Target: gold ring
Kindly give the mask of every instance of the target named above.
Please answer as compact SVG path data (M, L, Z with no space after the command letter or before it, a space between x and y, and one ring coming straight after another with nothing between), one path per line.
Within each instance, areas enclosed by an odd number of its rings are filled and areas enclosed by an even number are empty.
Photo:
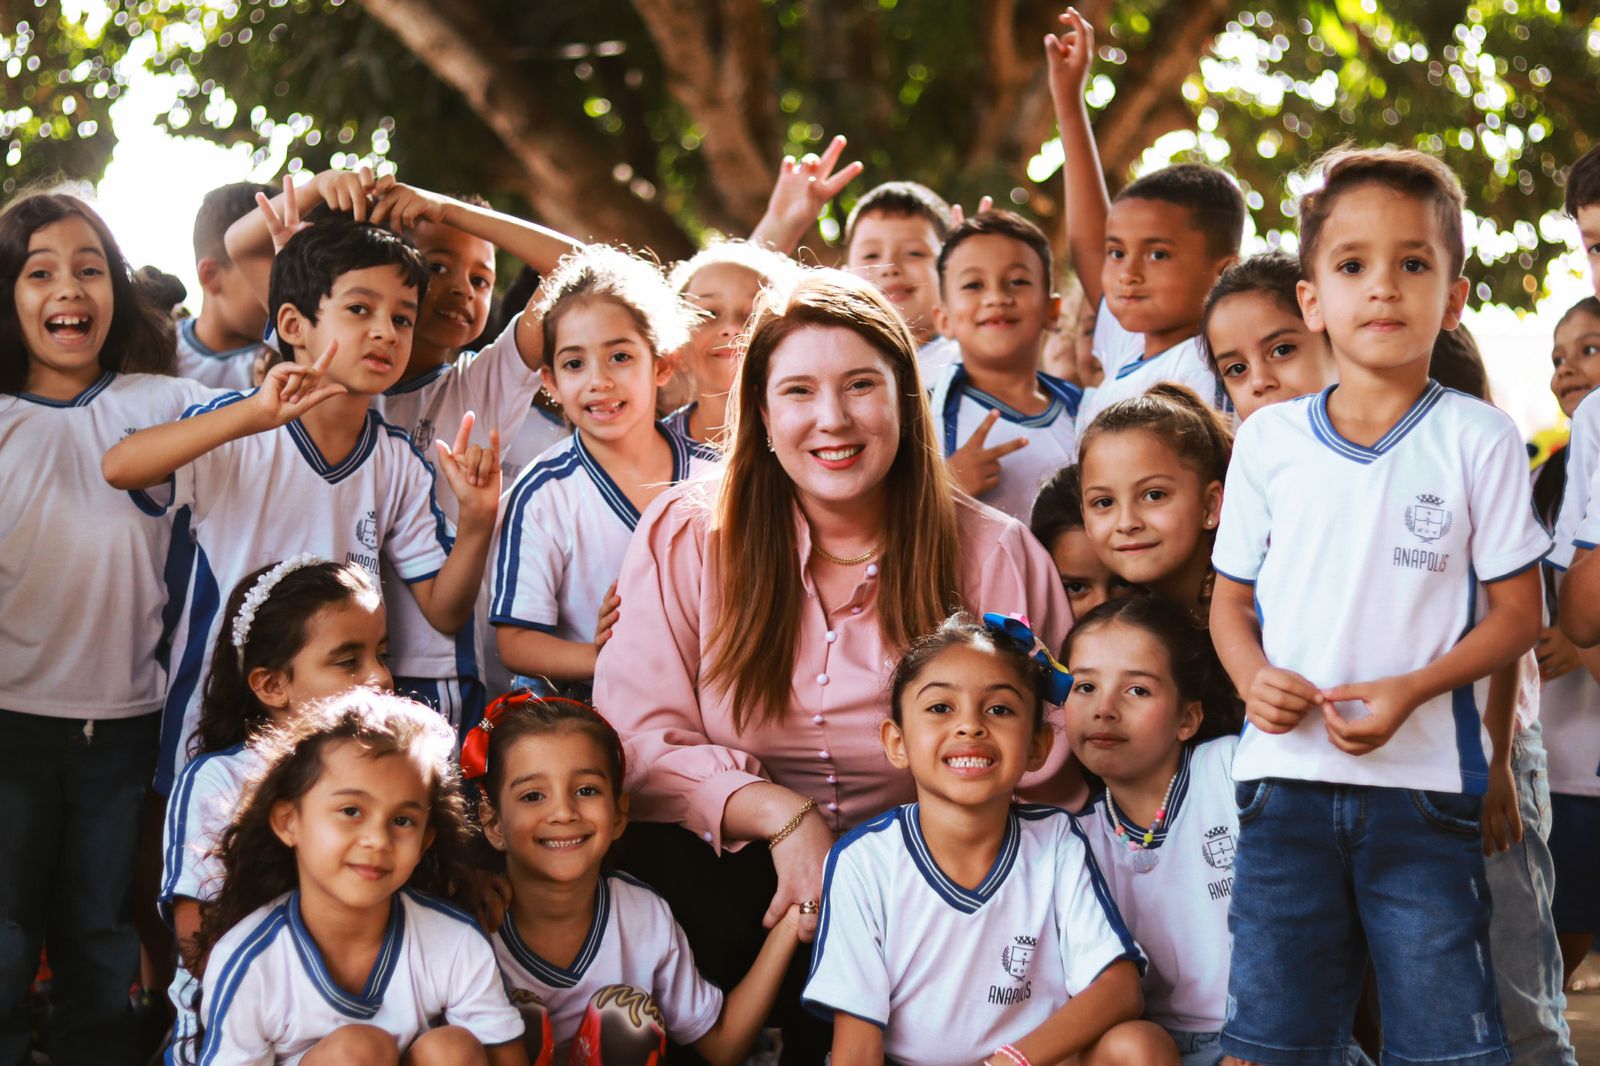
M818 914L820 907L818 900L806 900L799 903L799 913L803 915Z

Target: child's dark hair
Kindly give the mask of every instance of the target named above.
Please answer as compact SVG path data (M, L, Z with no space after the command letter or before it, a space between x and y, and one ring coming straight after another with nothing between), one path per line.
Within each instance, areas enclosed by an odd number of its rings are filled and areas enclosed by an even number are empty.
M625 759L621 738L612 725L588 703L561 697L531 698L525 693L513 693L501 698L507 704L494 722L489 735L484 777L479 781L483 798L492 806L498 806L507 755L512 745L523 737L570 733L579 733L588 736L602 752L614 787L614 799L620 801L625 780Z
M1565 178L1564 209L1566 214L1575 219L1580 209L1600 203L1600 145L1593 146L1570 167Z
M865 215L876 214L907 217L922 217L930 223L940 241L945 240L953 225L952 210L948 202L927 186L913 181L891 181L879 185L869 190L856 201L848 215L845 226L845 242L847 249L853 240L857 221Z
M1220 380L1221 372L1215 361L1215 354L1209 340L1209 322L1217 305L1226 298L1244 293L1260 293L1275 301L1283 310L1298 317L1302 314L1298 301L1297 286L1301 279L1300 264L1296 258L1279 250L1258 254L1232 264L1225 268L1206 297L1199 333L1200 343L1206 364Z
M1202 722L1191 744L1239 732L1243 723L1243 705L1218 659L1209 633L1197 624L1183 608L1160 596L1141 592L1103 602L1083 616L1070 631L1062 650L1062 660L1069 669L1073 666L1073 647L1084 635L1114 623L1139 628L1155 638L1167 652L1173 679L1181 702L1198 701L1202 708Z
M1578 314L1585 314L1600 321L1600 298L1593 296L1586 296L1576 302L1564 311L1556 325L1558 329L1571 317Z
M657 264L617 248L601 244L591 244L562 258L556 269L545 279L537 311L542 317L545 365L554 366L557 326L566 312L591 300L610 300L625 310L656 357L667 356L688 342L697 314L668 283Z
M1030 514L1029 527L1034 537L1048 550L1056 539L1064 533L1085 528L1081 496L1081 486L1078 466L1074 464L1060 469L1041 486L1034 500Z
M465 808L452 760L455 738L445 719L429 708L404 697L357 688L300 712L284 729L266 731L255 745L267 764L216 847L224 871L222 890L204 912L199 951L209 951L225 932L261 906L299 884L295 851L279 839L270 823L274 806L280 802L299 803L324 774L324 752L334 743L353 740L371 758L399 754L411 759L427 777L429 786L427 825L434 837L406 886L446 897L457 887L451 875L461 869L467 843Z
M189 745L190 757L226 749L249 740L271 721L271 712L257 698L247 680L254 670L286 671L307 640L307 625L320 610L366 596L377 602L381 596L370 574L358 564L323 561L295 569L283 576L255 609L243 649L233 647L232 639L235 623L247 597L261 579L278 564L261 567L241 580L232 590L212 658L212 668L204 688L198 725Z
M1003 236L1022 243L1034 251L1040 259L1044 286L1047 294L1051 291L1053 254L1048 238L1038 226L1014 212L1003 210L990 210L970 217L954 228L945 239L937 259L937 267L941 291L944 287L948 260L955 249L963 242L974 237L986 235Z
M269 185L251 182L237 182L214 188L205 194L195 218L193 230L193 244L195 260L210 258L222 265L229 265L232 261L226 249L224 239L227 230L233 223L256 209L256 197L258 193L271 197L275 192Z
M994 653L1025 683L1033 704L1032 734L1038 736L1048 729L1045 706L1049 682L1048 668L1034 660L1015 640L990 628L976 616L963 610L946 617L936 628L913 641L894 669L890 683L890 717L897 726L902 725L901 697L929 664L951 647L968 647Z
M1170 203L1188 209L1192 227L1205 236L1208 254L1214 259L1237 255L1242 237L1245 217L1245 204L1238 186L1221 170L1200 164L1187 163L1171 165L1136 179L1117 194L1114 200L1139 199Z
M1463 323L1453 330L1440 330L1430 357L1429 376L1443 386L1466 394L1489 403L1493 403L1486 366L1475 338Z
M1080 467L1095 439L1106 434L1136 430L1148 431L1162 439L1184 463L1196 471L1204 483L1225 481L1231 455L1232 435L1218 415L1191 390L1175 383L1165 382L1156 385L1143 395L1118 401L1100 412L1081 436L1079 444Z
M1464 199L1460 183L1453 171L1439 159L1418 150L1384 147L1367 149L1337 149L1323 156L1316 165L1323 178L1322 186L1302 195L1299 201L1299 258L1304 276L1310 278L1323 227L1340 197L1353 189L1372 183L1429 204L1434 210L1446 250L1450 257L1450 278L1460 277L1465 258L1462 217Z
M321 301L331 293L339 277L353 271L386 266L397 268L406 286L416 289L419 306L426 293L428 269L423 256L414 245L388 230L332 212L292 236L274 259L270 276L268 305L271 322L276 322L280 309L286 304L294 307L310 322L315 324Z
M128 263L103 219L84 201L63 193L35 192L19 195L0 214L0 290L7 296L0 304L0 393L18 394L25 389L28 376L28 357L13 295L27 257L30 240L35 231L75 216L84 220L96 234L104 252L113 297L112 318L97 361L106 372L174 374L176 361L169 308L157 307L139 294Z

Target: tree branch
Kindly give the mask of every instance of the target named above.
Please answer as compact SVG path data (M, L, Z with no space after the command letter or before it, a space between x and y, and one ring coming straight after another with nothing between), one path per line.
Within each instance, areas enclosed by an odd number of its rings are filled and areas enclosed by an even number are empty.
M750 229L762 217L776 172L776 138L771 124L778 108L772 86L773 41L769 23L771 15L757 0L632 0L652 38L666 73L666 88L687 111L702 135L701 151L728 228Z
M607 158L556 112L542 105L545 94L524 78L475 0L361 0L364 8L445 83L461 94L479 117L498 136L526 176L526 198L549 224L576 237L624 242L637 247L648 247L665 260L691 252L693 243L663 209L632 194L612 178L613 160Z

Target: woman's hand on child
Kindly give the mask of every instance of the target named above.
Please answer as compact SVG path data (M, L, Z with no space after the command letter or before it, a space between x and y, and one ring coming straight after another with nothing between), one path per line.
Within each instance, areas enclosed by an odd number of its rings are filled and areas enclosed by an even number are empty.
M1338 686L1323 693L1323 717L1330 741L1341 750L1349 754L1359 756L1368 754L1387 743L1404 723L1420 701L1411 683L1404 674L1374 681ZM1353 701L1364 703L1371 712L1367 717L1349 721L1339 713L1334 704Z
M259 414L259 429L264 431L284 425L298 418L323 401L346 392L345 386L335 383L323 384L323 377L337 349L337 341L333 341L319 359L309 366L291 361L279 362L267 372L258 389L249 399Z
M811 902L821 903L824 868L828 854L834 843L833 834L822 817L807 814L796 829L772 848L772 857L778 877L777 890L763 918L763 926L770 929L783 919L786 913L800 903ZM811 942L816 935L819 917L817 912L797 914L801 942Z
M458 502L460 521L473 520L492 524L498 516L501 475L499 462L500 444L498 430L490 430L490 444L486 447L471 444L471 434L476 415L469 411L463 417L454 445L448 445L442 440L436 441L438 466Z
M986 439L999 417L999 410L991 410L984 417L967 441L951 454L947 460L952 476L960 489L970 495L977 496L997 486L1001 476L1001 458L1027 446L1027 438L1021 436L989 448L986 444Z
M1058 17L1064 28L1060 34L1047 34L1044 40L1047 71L1051 93L1058 103L1080 100L1085 91L1095 49L1094 31L1086 19L1073 7Z
M1309 680L1294 672L1268 666L1257 671L1245 696L1246 714L1251 724L1267 734L1287 733L1296 727L1308 712L1323 701L1323 694Z
M1558 628L1550 627L1542 631L1536 646L1536 653L1542 681L1550 681L1565 675L1578 667L1581 663L1576 647Z
M397 233L412 231L419 221L443 222L448 202L444 197L400 183L396 183L377 201L372 210L370 220L373 224L386 226Z
M620 617L620 607L621 601L617 591L617 582L613 581L606 592L599 610L594 642L597 653L611 638L614 627Z
M1483 852L1486 857L1506 851L1513 845L1522 841L1524 833L1516 783L1509 759L1496 759L1491 761L1489 768L1489 779L1480 818L1483 841Z

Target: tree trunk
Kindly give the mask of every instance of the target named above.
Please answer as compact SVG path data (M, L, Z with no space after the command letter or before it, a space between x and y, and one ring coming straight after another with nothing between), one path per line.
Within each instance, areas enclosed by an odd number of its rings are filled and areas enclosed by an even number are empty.
M559 115L542 104L545 95L523 77L475 0L361 0L363 7L445 83L460 92L481 120L498 136L526 176L526 198L547 223L578 238L617 241L651 249L664 260L692 253L694 243L660 206L641 199L613 179L611 161Z

